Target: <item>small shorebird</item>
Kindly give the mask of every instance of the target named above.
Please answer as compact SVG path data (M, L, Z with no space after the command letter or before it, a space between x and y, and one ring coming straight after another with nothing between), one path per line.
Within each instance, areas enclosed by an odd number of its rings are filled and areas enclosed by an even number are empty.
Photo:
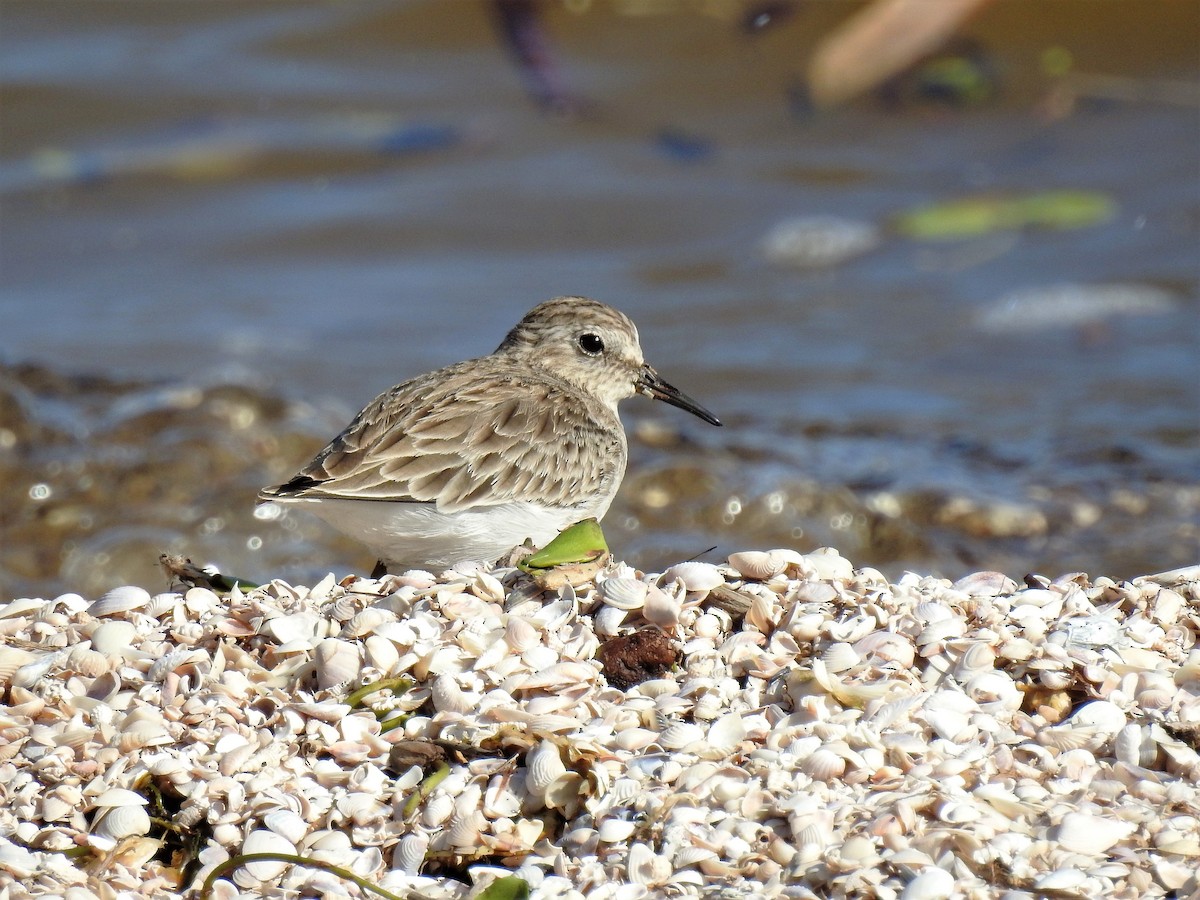
M715 416L661 378L644 360L636 328L626 315L600 302L580 297L560 297L534 307L509 333L493 354L462 362L407 381L381 394L291 480L260 492L259 500L304 507L370 548L380 559L375 572L408 565L437 570L464 560L494 561L528 538L541 547L566 527L587 517L603 518L623 478L627 461L627 441L616 406L637 392L684 409L712 424L722 425Z

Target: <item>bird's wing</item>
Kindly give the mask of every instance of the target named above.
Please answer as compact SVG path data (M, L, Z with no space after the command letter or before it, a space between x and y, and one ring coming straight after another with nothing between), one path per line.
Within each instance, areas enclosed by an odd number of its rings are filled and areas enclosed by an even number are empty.
M376 398L353 422L290 481L261 493L262 499L317 498L435 503L443 513L533 498L549 506L568 507L607 488L623 471L625 451L619 422L600 421L587 414L582 397L565 386L516 373L482 378L460 373L447 378L436 373L401 385Z

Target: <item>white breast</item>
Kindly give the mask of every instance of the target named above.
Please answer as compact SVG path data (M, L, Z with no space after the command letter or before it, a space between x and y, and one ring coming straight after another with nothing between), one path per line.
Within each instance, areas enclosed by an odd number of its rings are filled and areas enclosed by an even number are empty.
M278 498L273 501L287 506L297 505L318 516L340 531L367 545L393 572L412 567L439 571L461 561L495 561L529 538L536 547L542 547L568 526L586 517L602 518L612 499L608 495L600 503L569 508L550 508L527 502L478 507L450 514L442 513L431 503L370 501L318 498Z

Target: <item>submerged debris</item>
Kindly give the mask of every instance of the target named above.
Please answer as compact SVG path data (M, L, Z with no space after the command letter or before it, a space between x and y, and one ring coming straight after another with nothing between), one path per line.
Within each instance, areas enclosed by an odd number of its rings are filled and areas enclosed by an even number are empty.
M994 572L951 581L908 574L895 583L830 551L733 553L727 564L683 563L658 576L612 562L583 583L543 588L513 566L324 580L308 589L278 581L224 597L203 586L155 594L130 586L96 598L15 599L0 607L0 891L13 898L37 895L179 897L239 853L279 853L336 865L401 896L460 898L513 875L537 898L980 896L998 892L1138 897L1185 896L1200 889L1200 566L1121 583L1077 574L1018 583ZM258 856L217 879L214 897L281 897L357 890L325 870ZM652 643L658 668L629 679L610 662L616 641Z

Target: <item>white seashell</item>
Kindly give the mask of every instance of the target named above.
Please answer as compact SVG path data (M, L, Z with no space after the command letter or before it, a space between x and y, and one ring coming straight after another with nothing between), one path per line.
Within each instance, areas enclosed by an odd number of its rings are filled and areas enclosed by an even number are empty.
M505 627L505 641L509 647L517 653L521 653L541 643L542 637L541 632L531 623L526 619L519 616L510 616Z
M573 771L568 771L558 777L550 784L545 793L544 803L549 809L558 809L566 812L577 808L585 793L583 776Z
M436 828L448 821L453 814L455 809L454 798L443 791L437 791L422 804L420 816L422 824L430 828Z
M911 668L915 658L915 649L910 638L905 635L883 631L875 631L857 640L852 646L853 650L866 662L879 666L892 665L901 668Z
M827 670L834 673L842 672L850 669L860 662L860 656L848 642L836 642L829 645L822 654L821 658Z
M179 593L168 592L154 595L142 610L146 615L156 618L163 618L166 614L173 613L183 601L183 597ZM213 594L209 590L205 593Z
M727 755L745 738L746 730L742 715L738 713L730 712L720 717L709 727L706 738L709 746L721 756Z
M1033 887L1036 892L1055 894L1066 891L1069 895L1076 896L1077 890L1089 879L1085 872L1075 868L1062 868L1038 876L1034 882Z
M354 615L343 627L341 633L343 637L353 638L360 637L373 633L378 626L387 622L396 621L397 617L392 611L376 607L369 607Z
M90 648L82 646L77 646L70 651L67 660L67 666L85 677L96 677L110 670L109 660L106 655Z
M1096 700L1082 706L1063 723L1076 727L1093 727L1097 732L1110 736L1115 736L1127 723L1127 718L1123 710L1114 703L1103 700Z
M117 788L110 788L99 795L94 801L94 805L99 808L112 808L126 806L144 806L148 804L148 800L143 796L132 790Z
M641 612L646 621L663 629L670 629L678 623L682 609L680 603L668 593L657 587L649 587Z
M729 565L745 578L755 580L766 580L784 572L787 568L788 560L783 554L776 552L744 551L730 554L728 558Z
M9 683L18 669L39 659L41 655L19 648L5 645L0 647L0 683Z
M1037 648L1032 642L1023 638L1012 638L999 647L999 656L1009 660L1018 661L1025 661L1030 659L1035 655Z
M151 601L151 595L144 588L133 586L123 586L112 589L90 604L87 610L88 614L94 617L100 617L116 615L143 607Z
M152 663L146 674L146 680L150 682L161 682L171 673L187 664L199 661L205 657L204 651L198 649L187 648L166 654Z
M995 669L996 655L988 644L981 642L974 642L963 651L955 665L955 674L960 678L984 671Z
M683 583L685 589L690 592L707 592L725 583L724 577L716 566L708 563L692 561L674 565L662 573L661 580L662 584L669 584L677 580Z
M277 810L267 814L263 818L263 822L269 830L291 842L297 844L307 835L310 826L302 817L292 810Z
M848 559L844 559L835 548L823 547L803 556L804 565L808 568L813 578L822 581L826 581L838 579L845 580L852 578L854 573L852 565Z
M425 859L430 841L428 835L418 832L405 835L398 843L393 855L393 866L406 874L413 876L417 875Z
M1050 830L1050 838L1060 844L1064 849L1074 852L1091 855L1100 855L1134 832L1138 826L1111 816L1102 817L1083 813L1073 812L1065 815L1059 825Z
M599 585L599 592L603 601L607 605L618 609L627 610L640 609L644 604L649 588L647 583L631 576L620 576L606 579Z
M449 675L444 674L436 677L430 689L431 696L435 709L440 712L466 713L476 706L476 701L464 694L455 678Z
M124 656L130 652L138 629L133 623L118 620L105 622L97 626L91 633L92 648L101 653L114 656L120 655Z
M295 641L313 642L318 636L323 635L323 621L320 616L311 611L273 617L263 624L262 631L280 644L285 644Z
M960 591L971 596L994 596L1011 594L1016 589L1016 584L1007 576L1001 573L988 571L983 571L964 576L952 585L951 590Z
M1151 767L1158 757L1158 749L1149 729L1135 724L1128 724L1117 734L1114 744L1114 754L1117 760L1130 766Z
M682 750L700 742L705 738L705 732L702 727L693 723L678 722L669 726L660 733L659 738L660 745L669 750Z
M658 732L648 729L636 728L626 728L618 732L615 739L616 746L623 750L630 751L641 750L653 743L658 737Z
M907 884L900 895L901 900L946 900L955 893L955 876L950 872L936 866L927 866Z
M116 841L132 836L149 834L151 826L151 819L145 808L139 805L120 805L111 807L95 825L94 831L96 835Z
M561 758L558 747L549 740L542 740L526 754L527 784L531 793L540 798L544 798L547 791L555 780L567 771Z
M264 829L257 829L249 833L243 841L241 850L242 854L271 853L296 855L297 847L286 838L272 831ZM269 881L277 878L290 867L290 863L283 861L258 861L245 864L234 876L234 881L245 886L250 886L257 882Z
M827 749L820 748L804 759L800 765L801 770L814 779L820 781L828 781L840 777L844 774L846 767L846 760L841 756Z
M626 841L634 832L637 826L636 822L621 819L609 818L599 823L597 830L598 840L603 843L620 843Z
M971 675L963 686L963 693L980 704L981 708L993 713L999 708L1014 711L1020 708L1023 696L1015 683L1007 672L992 669Z
M651 886L664 882L671 875L671 862L668 857L659 855L646 844L638 842L630 846L626 870L626 875L629 881L635 884Z
M697 637L713 639L722 636L724 629L722 619L718 616L711 612L706 612L697 617L692 627L693 632Z
M1115 620L1108 616L1100 615L1094 615L1085 617L1067 620L1060 625L1066 630L1068 648L1106 648L1114 646L1121 637L1121 628Z
M533 673L520 684L522 690L537 688L555 688L572 687L593 682L598 672L597 668L582 662L562 662L550 666L542 671Z
M1104 738L1098 735L1097 731L1094 727L1084 726L1076 726L1064 725L1041 729L1036 736L1036 740L1042 745L1064 752L1087 747L1100 747L1104 742Z
M624 620L628 614L626 610L606 605L597 610L593 617L593 623L596 633L603 636L616 636Z
M480 835L487 822L480 810L475 809L460 815L455 815L449 822L446 832L447 839L451 847L476 849L480 844Z
M954 617L933 622L926 626L915 639L916 645L921 648L943 643L949 640L962 637L967 631L967 621L959 617Z
M394 643L376 634L371 634L363 641L366 664L386 676L392 674L398 665L400 658L399 651Z
M0 619L23 617L32 617L41 613L43 609L49 608L45 600L33 598L18 598L7 602L0 606Z
M314 659L317 681L320 688L326 690L345 683L357 677L363 668L358 645L353 643L335 638L325 638L316 645Z

